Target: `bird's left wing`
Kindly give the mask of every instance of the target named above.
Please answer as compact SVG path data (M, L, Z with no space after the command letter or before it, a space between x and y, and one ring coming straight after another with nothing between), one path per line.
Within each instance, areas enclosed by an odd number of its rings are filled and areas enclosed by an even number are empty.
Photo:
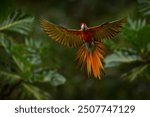
M83 41L81 37L81 32L80 30L68 29L64 27L59 26L49 22L45 19L41 18L40 21L40 25L43 29L48 35L50 37L57 42L65 46L70 47L78 48L79 47L83 44Z
M93 27L90 28L91 31L93 35L94 39L94 40L98 41L102 41L102 39L106 39L104 38L110 39L117 35L120 31L121 28L126 21L126 18L122 19L116 21L105 23L101 25Z

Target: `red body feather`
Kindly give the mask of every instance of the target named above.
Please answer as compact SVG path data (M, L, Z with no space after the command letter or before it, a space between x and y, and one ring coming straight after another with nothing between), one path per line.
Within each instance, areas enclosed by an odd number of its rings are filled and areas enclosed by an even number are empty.
M87 30L81 31L81 36L82 40L84 40L86 42L91 43L92 41L92 34L90 30L88 28Z

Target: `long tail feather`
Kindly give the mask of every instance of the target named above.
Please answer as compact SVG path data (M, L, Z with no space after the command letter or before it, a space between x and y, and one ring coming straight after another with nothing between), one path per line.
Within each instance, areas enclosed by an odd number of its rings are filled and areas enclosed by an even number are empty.
M81 65L82 69L86 64L87 68L88 77L90 77L91 73L93 72L94 77L97 78L101 79L101 75L100 72L101 70L103 74L105 74L104 69L102 63L103 57L105 53L105 47L103 43L95 41L97 42L94 43L94 46L93 50L90 51L86 48L84 44L81 46L77 52L77 58L76 58L78 61L78 65Z

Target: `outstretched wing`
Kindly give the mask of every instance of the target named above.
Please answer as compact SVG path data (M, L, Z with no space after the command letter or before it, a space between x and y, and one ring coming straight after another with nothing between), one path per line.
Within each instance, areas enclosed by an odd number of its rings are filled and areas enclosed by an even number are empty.
M125 23L126 19L124 19L126 18L115 21L107 23L105 23L101 25L93 27L90 28L91 31L93 35L94 39L94 40L98 41L102 41L101 40L106 38L109 39L113 38L115 36L119 33L121 28L124 23Z
M81 46L83 42L83 39L82 41L80 34L81 36L81 31L79 30L68 29L60 26L58 26L54 24L49 22L45 19L41 18L40 20L40 24L43 29L48 35L50 37L57 42L63 45L68 47L72 47L77 48Z

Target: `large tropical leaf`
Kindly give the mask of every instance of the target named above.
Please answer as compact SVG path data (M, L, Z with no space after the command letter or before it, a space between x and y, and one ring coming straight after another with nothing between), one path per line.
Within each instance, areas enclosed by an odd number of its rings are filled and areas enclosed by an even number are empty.
M147 47L147 46L150 42L149 38L150 36L150 32L149 34L150 29L150 25L148 23L146 26L146 21L144 20L135 20L135 21L130 18L128 18L128 22L125 26L123 30L123 34L126 41L136 49L140 50L146 47Z
M0 32L9 31L11 31L26 35L32 30L32 26L34 19L33 17L28 16L21 12L17 12L10 14L4 21L0 23Z
M149 73L148 75L149 70L150 52L150 39L149 41L150 33L150 25L145 23L147 22L144 20L138 19L140 20L133 20L130 18L128 18L128 23L124 26L122 34L123 34L124 40L123 39L124 46L120 46L111 42L112 43L108 43L108 45L111 45L111 49L115 50L114 51L112 54L108 55L105 59L105 67L114 67L119 65L122 64L124 65L124 70L125 70L122 76L120 76L130 80L131 81L135 80L137 78L148 78L150 75ZM128 66L130 65L131 67L129 68Z
M42 64L41 55L45 52L43 48L44 47L45 48L44 44L43 44L39 41L31 39L26 38L24 44L18 44L13 41L12 38L4 33L5 34L0 34L0 46L4 49L0 50L1 54L0 59L0 92L2 95L1 97L0 95L0 99L8 99L12 98L8 96L11 96L15 99L14 93L17 98L24 99L25 96L28 99L50 99L50 93L49 93L45 91L41 87L41 86L45 87L45 83L48 88L52 86L56 86L64 84L66 80L65 77L57 72L50 69L49 66L46 69ZM4 94L2 91L5 89L6 85L8 87ZM38 83L38 85L34 85L34 83ZM17 92L16 89L20 89ZM5 58L4 60L2 59Z
M104 61L105 61L105 67L113 67L119 65L123 63L129 63L133 62L140 61L142 60L140 56L135 54L130 54L127 52L117 51L113 53L112 54L107 56Z

